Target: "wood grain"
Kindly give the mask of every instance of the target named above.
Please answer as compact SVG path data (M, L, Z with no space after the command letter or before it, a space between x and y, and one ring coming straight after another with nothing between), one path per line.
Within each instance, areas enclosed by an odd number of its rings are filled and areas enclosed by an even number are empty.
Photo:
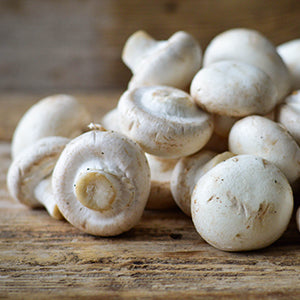
M287 230L281 238L271 246L263 250L243 253L229 253L220 251L208 245L196 232L191 220L178 210L162 211L146 211L138 225L127 233L113 238L101 238L82 233L65 221L54 220L43 210L32 210L16 202L9 196L6 186L6 173L10 163L10 144L6 141L0 141L0 299L7 299L83 299L198 299L202 297L208 299L300 299L300 235L296 228L294 216ZM36 96L1 95L0 99L5 104L1 110L1 131L7 130L12 131L12 120L16 120L23 110L36 100ZM80 99L93 108L93 113L97 118L115 105L119 95L119 91L92 95L79 95ZM295 198L298 207L300 198L298 194Z
M293 219L286 233L273 245L263 250L243 253L228 253L217 250L205 243L196 232L190 219L178 210L163 212L146 211L141 221L135 228L120 236L112 238L103 238L91 236L80 232L65 221L58 221L50 218L44 210L31 210L13 201L9 196L5 187L5 174L9 164L10 144L2 142L0 146L0 162L1 166L0 181L0 298L20 299L43 298L99 297L104 299L108 297L134 299L166 298L171 299L198 299L201 295L208 299L255 299L299 299L300 291L300 259L299 236Z
M158 39L167 39L170 35L179 30L186 30L196 37L204 49L212 38L217 34L225 30L235 27L247 27L259 30L276 44L282 43L291 39L299 38L300 20L300 2L296 0L243 0L187 0L183 1L175 0L129 0L84 0L63 0L59 1L47 0L42 1L26 0L0 0L0 91L48 91L54 93L69 89L80 91L93 91L106 88L125 88L131 76L130 72L121 61L121 51L126 40L135 30L144 29Z

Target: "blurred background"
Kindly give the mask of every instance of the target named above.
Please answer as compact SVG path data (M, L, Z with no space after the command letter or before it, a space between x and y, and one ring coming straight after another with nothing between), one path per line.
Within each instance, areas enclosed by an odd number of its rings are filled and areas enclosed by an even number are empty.
M89 93L113 89L124 90L131 76L130 72L121 60L121 53L125 42L130 35L139 29L143 29L157 39L166 39L175 32L179 30L185 30L192 34L200 43L203 50L214 36L221 32L234 27L246 27L258 30L268 37L276 45L300 37L300 0L243 0L160 0L42 0L0 0L0 93L52 93L71 92Z

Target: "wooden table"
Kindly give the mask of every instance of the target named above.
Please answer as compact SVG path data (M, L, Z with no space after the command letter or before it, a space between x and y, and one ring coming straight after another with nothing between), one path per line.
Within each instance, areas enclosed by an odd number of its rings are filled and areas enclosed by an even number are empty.
M296 229L294 217L284 235L273 245L263 250L243 253L228 253L217 250L205 243L196 232L190 219L177 209L169 211L145 211L142 219L136 227L123 235L111 238L96 237L80 232L65 221L58 221L50 218L44 210L31 210L11 199L6 188L6 172L10 163L10 138L16 122L28 107L42 96L1 95L0 126L1 141L0 147L0 298L21 299L58 298L118 299L122 298L139 299L143 298L168 299L198 299L202 296L206 299L300 299L300 234ZM116 104L121 92L104 92L98 95L78 95L91 110L96 121L102 115Z

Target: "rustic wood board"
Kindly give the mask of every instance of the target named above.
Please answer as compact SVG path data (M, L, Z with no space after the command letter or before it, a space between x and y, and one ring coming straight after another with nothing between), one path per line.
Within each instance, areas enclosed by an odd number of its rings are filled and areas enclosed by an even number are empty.
M273 245L263 250L243 253L228 253L217 250L205 243L196 232L191 220L177 209L163 212L146 211L138 225L127 233L113 238L104 238L96 237L80 232L65 221L58 221L50 218L44 210L31 210L11 199L6 188L6 174L10 161L10 143L3 140L0 144L0 298L19 299L69 298L138 299L144 298L169 299L198 299L202 296L206 299L300 299L300 236L293 217L286 233ZM2 102L1 117L6 116L6 121L1 120L1 128L11 132L14 121L39 97L33 96L25 96L3 95L0 98ZM115 105L121 92L107 92L100 95L80 96L93 111L95 117L100 116ZM295 198L299 206L299 197Z
M66 89L92 91L97 89L126 87L131 75L128 69L121 60L121 52L127 38L134 32L141 29L145 30L158 39L166 39L176 31L183 30L190 32L201 44L203 50L213 37L223 31L236 27L246 27L258 30L265 34L275 45L292 39L299 38L300 18L299 19L300 4L299 0L246 0L242 1L234 0L164 0L160 1L146 0L87 0L83 1L75 0L62 0L58 1L48 0L39 1L31 0L0 0L0 90L12 91L16 89L22 92L27 91Z

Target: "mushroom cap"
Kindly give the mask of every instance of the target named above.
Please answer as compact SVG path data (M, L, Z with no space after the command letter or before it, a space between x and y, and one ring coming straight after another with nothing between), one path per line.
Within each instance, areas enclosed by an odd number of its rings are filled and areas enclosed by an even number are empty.
M287 177L290 183L294 182L300 175L300 149L296 142L282 125L279 124L264 117L258 116L249 116L236 122L231 129L229 136L229 150L236 154L250 154L259 156L275 164Z
M290 221L293 209L293 196L291 188L284 174L273 164L262 158L251 155L240 155L228 159L220 163L201 177L197 183L192 196L192 219L196 229L203 239L216 248L227 251L245 251L263 248L268 246L277 240L283 233L286 229Z
M200 69L202 61L202 51L198 42L189 34L183 31L176 32L166 41L154 41L146 32L139 31L131 37L125 45L122 56L123 60L131 69L134 75L129 83L129 89L147 85L167 85L183 89L187 87L198 70Z
M173 158L189 155L198 151L208 142L213 130L213 123L210 115L198 108L193 102L190 95L181 90L165 86L153 86L149 87L143 87L126 91L120 98L118 106L118 110L120 118L120 128L123 133L139 143L145 152L157 156Z
M53 137L46 137L40 139L28 147L15 158L10 166L7 175L7 183L8 189L13 198L30 207L41 207L42 205L35 196L35 189L41 181L49 176L52 172L60 154L70 139L67 138L55 136Z
M276 120L280 123L284 125L288 131L300 146L300 90L294 92L289 96L285 99L284 103L281 104L277 109L277 113Z
M119 117L118 110L116 107L108 112L102 117L101 124L106 130L110 130L120 132L119 123Z
M206 49L203 59L203 64L205 67L217 61L233 59L242 61L253 65L261 69L270 76L278 90L278 103L287 95L288 95L291 89L291 77L287 68L282 59L277 52L275 46L264 36L260 33L254 30L243 28L236 28L224 32L216 36L210 43Z
M277 47L277 51L283 60L287 67L290 72L292 79L292 83L293 89L300 89L300 39L295 39L282 44Z
M86 109L73 97L68 95L55 95L43 99L34 104L23 116L20 120L13 135L12 142L12 157L14 158L27 147L39 139L49 136L59 136L72 138L82 133L83 129L90 121L90 116Z
M169 209L167 208L177 207L172 196L170 188L170 182L172 173L175 166L179 159L171 159L163 158L151 155L146 153L146 155L150 169L151 175L151 188L149 197L147 202L146 209L160 210Z
M150 189L150 170L145 155L138 145L123 135L116 132L94 130L83 134L71 141L63 151L57 163L53 172L52 185L59 209L68 221L77 228L90 234L102 236L111 236L120 234L130 229L137 224L141 217L147 201ZM82 196L86 201L90 197L94 205L98 205L97 209L82 203Z
M178 161L172 173L170 184L172 194L175 201L178 206L187 216L191 216L191 197L194 186L198 177L198 172L210 159L214 157L215 153L207 150L203 150L193 155L185 157L183 157Z
M197 104L205 110L212 113L234 117L241 117L253 114L259 114L263 115L269 112L275 107L277 99L277 89L272 80L266 73L257 67L241 61L227 60L223 60L210 64L199 71L194 78L191 84L191 95Z

